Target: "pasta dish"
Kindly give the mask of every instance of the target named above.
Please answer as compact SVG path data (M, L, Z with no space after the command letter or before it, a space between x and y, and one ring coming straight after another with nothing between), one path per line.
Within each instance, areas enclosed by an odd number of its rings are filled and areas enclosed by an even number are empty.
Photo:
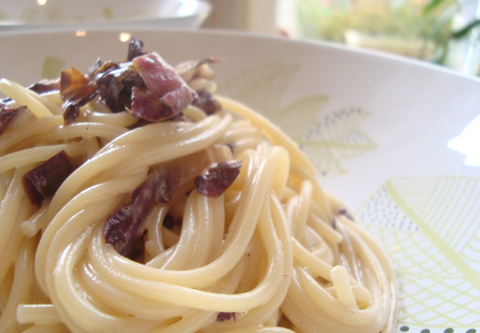
M85 74L74 67L63 71L59 80L41 81L27 88L8 79L0 79L0 91L7 97L0 102L0 248L2 255L0 270L0 332L373 332L395 332L398 304L395 277L387 259L375 241L355 222L351 212L333 195L322 188L312 164L295 143L267 119L242 103L217 94L213 68L218 59L208 58L169 65L158 53L145 51L142 41L131 38L125 61L97 61Z

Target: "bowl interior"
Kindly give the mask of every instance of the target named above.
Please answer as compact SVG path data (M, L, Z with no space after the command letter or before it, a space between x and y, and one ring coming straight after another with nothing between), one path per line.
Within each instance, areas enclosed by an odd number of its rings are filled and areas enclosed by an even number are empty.
M214 66L219 93L243 102L269 118L295 140L316 165L322 186L346 203L356 214L359 221L385 250L399 278L401 298L399 325L400 331L423 332L474 332L479 328L480 288L478 280L480 239L478 224L480 213L480 161L474 158L478 153L478 136L471 135L479 132L480 82L478 78L463 76L450 70L425 63L375 52L352 50L339 45L212 31L121 30L97 32L91 30L78 36L75 32L25 33L0 34L0 76L27 85L40 79L58 77L60 71L72 65L85 72L99 57L103 60L121 60L126 58L128 37L132 35L144 41L146 51L156 51L168 62L174 65L182 61L214 56L224 59Z

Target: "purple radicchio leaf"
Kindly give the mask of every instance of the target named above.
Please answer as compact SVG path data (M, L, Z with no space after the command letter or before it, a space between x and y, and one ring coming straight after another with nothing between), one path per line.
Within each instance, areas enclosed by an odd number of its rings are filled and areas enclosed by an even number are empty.
M80 107L92 100L98 92L98 86L83 74L79 70L72 66L71 69L62 71L60 81L60 95L64 101L62 107L65 124L74 123L80 112Z
M216 321L222 322L223 321L231 320L232 318L235 322L236 318L236 313L234 312L219 312L217 315Z
M65 151L62 151L37 166L25 174L22 179L24 190L32 205L39 205L46 199L52 197L64 181L76 168Z
M207 115L211 115L215 113L220 111L222 108L220 104L215 97L215 96L206 90L199 90L201 91L197 91L197 95L194 100L193 105L199 108L204 111Z
M206 174L197 176L195 180L195 184L198 192L204 195L211 197L219 197L234 181L240 172L240 168L242 163L241 161L226 161L218 164L215 167L209 168Z
M29 89L39 94L42 94L61 89L60 88L60 81L61 80L58 79L54 80L42 80L29 86L28 89Z
M18 114L24 110L28 109L27 108L26 106L7 106L1 103L0 104L0 135L4 132L10 121Z
M142 236L144 231L144 227L149 215L156 204L167 204L180 194L190 191L194 186L193 182L196 176L204 170L211 161L206 151L201 151L196 153L173 160L162 164L151 171L144 182L133 191L130 201L118 209L108 217L104 226L103 235L107 243L112 244L120 255L128 257Z
M345 216L347 218L352 221L354 221L354 218L350 211L345 208L339 208L338 210L338 214L341 215Z
M121 64L115 68L110 69L103 73L98 73L95 82L100 88L100 96L102 101L114 112L120 112L130 108L132 103L132 89L135 87L144 87L143 79L139 75L137 71L127 64Z
M127 61L131 61L135 58L143 55L147 53L143 50L144 45L143 41L139 40L139 39L132 37L130 40L129 44L127 57Z
M140 87L133 87L132 92L132 103L131 112L137 117L142 118L146 120L154 122L158 122L162 120L170 118L176 115L171 108L164 104L154 95L144 88Z
M173 116L180 113L184 110L193 102L195 93L188 86L185 82L175 71L171 66L167 63L156 53L149 53L144 55L139 56L132 60L133 67L138 71L139 75L143 78L146 88L152 95L156 97L172 111L167 113L167 118L162 115L155 116L149 115L150 118L162 120L167 119ZM144 109L135 107L142 104L135 101L136 96L132 96L132 107L131 112L138 117L143 118Z
M179 64L175 67L175 71L181 76L184 81L188 83L197 78L204 78L210 80L212 80L214 77L213 71L209 70L201 70L205 67L202 65L207 65L219 62L221 60L217 58L205 58L201 60L196 60L186 61Z

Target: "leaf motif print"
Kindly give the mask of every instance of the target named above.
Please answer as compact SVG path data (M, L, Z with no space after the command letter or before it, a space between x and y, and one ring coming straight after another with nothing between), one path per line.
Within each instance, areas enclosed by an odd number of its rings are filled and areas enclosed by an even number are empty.
M319 93L298 97L287 96L286 92L300 66L293 64L283 64L278 63L257 66L243 71L219 85L219 93L231 97L253 108L268 118L279 127L290 137L299 144L301 148L309 157L321 175L329 177L343 175L346 171L340 162L344 159L356 157L377 148L377 146L370 137L359 129L359 125L369 114L365 109L351 107L329 112L325 111L329 100L329 96ZM283 107L284 100L293 100Z
M377 146L369 136L358 129L360 123L370 115L366 110L359 108L344 108L325 115L309 133L299 142L303 150L317 162L315 164L323 176L337 176L346 172L340 165L340 160L355 157L377 148Z
M442 328L453 328L466 332L468 328L480 326L480 281L478 273L480 269L480 229L478 225L480 218L480 179L456 176L440 176L438 177L416 177L394 178L387 180L376 192L372 194L356 215L361 223L386 251L398 276L402 298L399 322L406 325L428 326Z
M272 120L274 120L278 111L281 100L285 97L284 95L286 88L290 83L299 66L295 64L269 64L262 65L248 69L232 77L219 85L219 93L238 100L247 105L254 108Z
M279 110L276 115L274 120L278 126L288 134L295 141L300 142L304 139L305 135L311 131L313 126L318 122L319 114L323 110L325 105L328 100L328 97L324 95L312 95L296 100L285 108Z

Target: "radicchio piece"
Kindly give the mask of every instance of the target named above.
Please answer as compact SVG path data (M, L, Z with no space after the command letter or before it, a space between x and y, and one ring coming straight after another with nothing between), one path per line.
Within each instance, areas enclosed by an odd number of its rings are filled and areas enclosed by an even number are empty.
M144 88L137 87L133 87L132 92L132 103L131 110L134 115L143 119L154 122L158 122L162 120L170 118L176 115L171 108L164 104L156 97L154 95Z
M338 214L342 215L349 219L349 220L354 221L354 217L352 215L347 209L343 208L339 208L338 210Z
M60 89L60 80L56 79L57 80L42 80L29 86L28 89L29 89L39 94L49 93L47 92L55 91Z
M220 321L220 322L229 320L233 319L235 322L236 318L236 313L234 312L219 312L217 315L216 321Z
M170 202L174 196L178 194L178 189L187 186L194 188L193 180L210 162L208 155L206 151L201 151L163 164L150 172L145 181L135 189L129 202L114 212L107 220L104 226L103 234L107 242L113 245L119 254L128 257L139 240L142 236L147 218L157 203L165 204Z
M144 42L136 38L132 37L130 40L128 49L127 60L130 61L139 56L146 54L147 53L143 50Z
M199 61L197 60L187 61L179 64L175 67L175 71L181 76L184 81L188 83L194 79L199 78L213 79L213 71L206 71L202 70L202 66L206 64L211 64L221 61L217 58L205 58Z
M65 70L61 72L60 87L60 95L64 101L62 107L64 119L66 124L69 124L75 121L79 114L79 108L93 99L98 92L98 85L91 81L77 69L72 66L70 70Z
M134 246L129 254L128 258L134 261L138 261L140 262L142 260L145 248L145 239L147 234L147 230L145 229L142 235Z
M230 186L239 174L242 161L226 161L218 164L215 167L209 168L207 174L197 176L195 180L195 184L198 192L206 196L217 198Z
M108 61L104 62L99 58L90 68L87 73L87 77L92 81L96 81L97 77L102 75L106 72L113 70L119 67L118 63L112 61Z
M185 82L175 71L171 66L167 63L156 53L150 53L140 56L132 60L133 67L137 70L140 76L142 77L148 91L154 96L160 99L160 101L171 109L166 118L161 115L156 116L148 115L148 117L162 120L173 116L183 111L193 102L195 93L189 88ZM140 108L136 108L136 105L143 105L136 103L134 95L132 97L132 107L131 112L138 117L144 118L144 109Z
M3 133L7 126L10 121L11 120L20 112L26 109L28 107L24 106L7 106L1 103L0 104L0 135Z
M187 85L183 85L177 89L171 91L161 97L160 99L163 103L171 108L174 114L181 113L183 111L193 102L195 93Z
M214 95L209 92L208 91L203 89L204 90L197 91L197 95L194 100L193 105L199 108L204 111L207 115L211 115L215 113L220 111L222 108L220 104L214 96Z
M23 176L22 181L24 189L32 205L36 205L39 206L44 200L53 196L64 181L76 168L65 151L62 151L45 161L28 172Z
M95 82L100 88L100 95L103 102L110 108L112 112L121 112L128 108L131 108L132 100L132 91L133 87L144 87L143 79L139 75L136 70L135 70L126 64L122 64L122 66L118 66L98 75Z

